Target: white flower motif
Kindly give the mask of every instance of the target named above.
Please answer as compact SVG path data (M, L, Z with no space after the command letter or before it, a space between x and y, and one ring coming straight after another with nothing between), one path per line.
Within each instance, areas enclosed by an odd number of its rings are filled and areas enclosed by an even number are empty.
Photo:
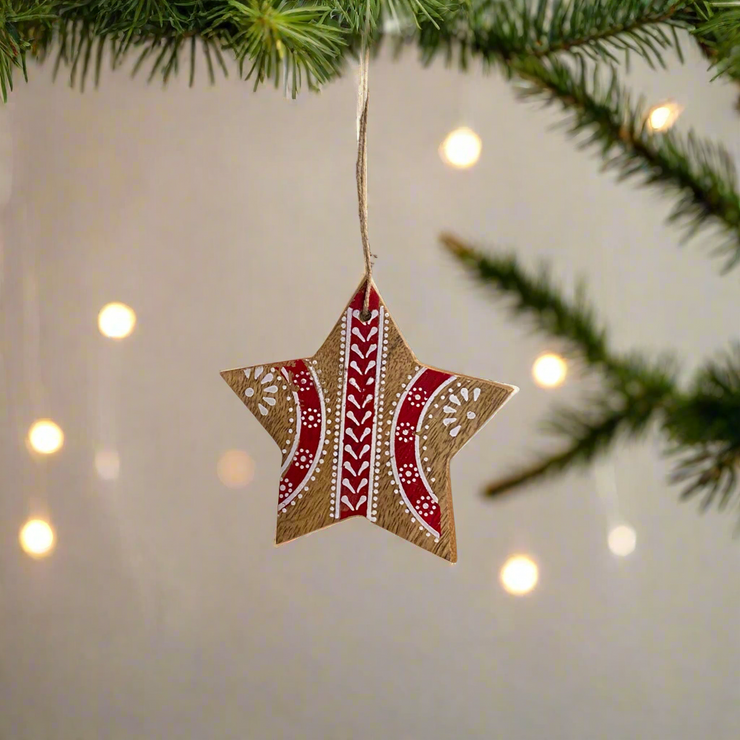
M396 436L399 441L404 442L410 442L414 440L415 434L414 426L409 422L401 422L397 425L396 432Z
M450 427L449 434L452 437L456 437L460 432L465 419L471 420L476 418L476 414L471 408L477 401L481 392L480 388L473 388L472 395L467 388L463 387L459 389L459 396L454 393L450 393L449 398L449 404L444 406L443 411L447 416L441 420L445 427ZM462 421L457 421L459 417ZM466 406L468 410L465 411Z
M282 479L279 488L279 498L282 499L288 497L292 492L294 487L292 482L286 479Z
M269 412L269 407L273 407L277 404L274 395L278 390L278 386L274 384L275 374L271 371L263 375L264 370L264 366L254 367L254 374L252 377L252 368L248 368L244 370L245 377L250 383L245 392L246 398L252 398L257 393L261 394L257 406L262 416L266 416Z
M402 480L407 483L412 483L419 478L419 472L414 463L407 463L402 465L399 471L399 475Z
M424 406L428 398L428 394L426 390L420 387L415 387L409 391L408 398L410 405L419 408Z
M306 470L310 467L313 461L313 455L311 451L305 448L301 448L297 450L294 460L294 463L299 469Z
M425 517L432 515L437 505L436 501L429 495L423 494L416 499L415 504L415 508L418 514Z
M303 370L293 375L293 382L299 392L304 392L310 389L313 385L312 378L308 371Z
M302 422L305 427L310 428L316 428L320 426L321 422L320 410L313 408L307 408L302 417Z

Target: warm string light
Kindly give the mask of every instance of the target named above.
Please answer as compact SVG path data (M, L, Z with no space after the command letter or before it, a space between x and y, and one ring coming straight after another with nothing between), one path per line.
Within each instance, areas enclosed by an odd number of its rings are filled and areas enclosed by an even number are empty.
M666 101L652 107L648 112L647 117L647 126L653 132L657 133L666 131L672 127L682 112L683 108L674 101Z
M500 580L503 587L507 592L513 595L524 595L533 590L537 583L539 577L537 564L529 557L522 555L517 555L509 558L503 566L500 573Z
M608 533L608 544L609 548L614 555L621 557L625 557L631 554L635 550L636 544L636 531L629 525L624 524L615 527Z
M30 519L22 527L19 534L19 542L24 552L35 558L40 558L49 554L54 549L56 537L52 526L46 521L39 519ZM98 326L102 334L110 338L121 339L130 335L136 325L136 316L134 310L122 303L109 303L102 308L98 316ZM48 455L55 453L64 445L64 434L60 426L50 419L40 419L33 423L28 432L27 440L30 448L39 454ZM119 476L120 462L117 452L113 450L100 450L95 457L95 467L100 477L105 480L113 480Z
M547 388L554 388L562 385L565 380L567 373L567 364L565 360L558 355L551 353L547 353L539 356L534 362L532 372L534 380L540 387Z
M40 519L30 519L23 526L20 531L19 538L20 545L25 553L35 558L40 558L50 554L54 547L56 537L53 529L49 523Z
M114 302L104 306L99 313L98 318L98 326L100 331L104 336L115 339L121 339L130 335L134 328L136 323L136 314L130 307L122 303Z
M33 423L28 432L28 442L31 448L38 453L48 455L56 452L62 447L64 440L64 435L60 427L54 422L48 419L42 419Z
M463 169L471 167L476 164L481 155L482 145L480 137L468 127L461 127L450 132L440 147L440 156L445 163L456 168Z

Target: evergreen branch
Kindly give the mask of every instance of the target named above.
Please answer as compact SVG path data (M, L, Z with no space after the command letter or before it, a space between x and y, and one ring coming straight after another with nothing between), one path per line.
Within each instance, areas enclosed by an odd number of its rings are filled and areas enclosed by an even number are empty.
M626 422L624 410L607 411L598 417L594 416L578 419L572 411L571 419L572 425L580 427L578 431L574 429L570 444L563 450L545 457L541 460L487 486L484 492L490 496L497 496L515 489L564 472L574 467L587 465L609 449L616 441Z
M513 315L527 318L537 332L563 340L565 354L581 360L590 368L602 372L617 392L629 391L635 396L663 397L673 389L673 369L669 358L664 359L656 366L652 366L639 356L621 357L612 351L607 340L607 329L598 323L594 310L587 301L582 283L577 287L575 298L569 301L551 278L547 266L542 264L536 272L528 272L514 254L484 254L470 247L453 235L442 234L441 242L481 284L495 291L495 295L508 298L507 307Z
M54 19L53 9L50 2L43 0L22 3L5 0L0 5L0 91L3 101L7 100L8 92L13 90L13 69L19 69L27 81L26 57L32 48L32 39L24 36L22 28L49 23Z
M33 52L42 59L53 52L57 53L56 69L63 65L70 69L71 82L82 86L93 68L97 84L105 46L110 49L113 69L121 66L132 51L136 51L135 74L146 62L149 66L149 80L159 75L164 83L179 72L182 53L189 54L189 78L193 83L198 45L194 39L200 38L210 79L215 75L214 59L225 75L227 68L222 55L227 52L233 55L242 73L259 83L272 78L276 84L290 80L295 94L304 80L310 88L323 84L338 74L349 40L348 31L338 23L334 5L306 0L92 0L83 3L79 0L46 0L47 15L20 27L26 37L33 39Z
M345 55L353 50L357 37L363 34L376 35L376 27L385 15L418 23L421 18L436 26L447 14L458 11L460 0L325 0L205 0L37 0L33 12L14 13L12 0L0 0L0 21L5 8L5 22L0 29L0 81L12 88L12 66L21 66L25 52L31 49L42 59L54 50L58 53L56 68L68 66L72 83L83 86L92 69L98 83L104 48L110 48L114 69L124 63L132 49L138 51L134 71L138 71L145 63L149 65L149 80L159 75L165 83L179 71L182 53L189 54L189 76L192 84L198 45L193 38L201 39L210 78L214 73L213 56L224 71L223 55L226 51L233 54L243 75L254 80L256 86L269 79L291 85L294 96L304 82L313 89L338 75Z
M698 372L686 396L680 399L672 413L667 429L671 440L686 445L710 444L718 442L726 443L740 450L740 345L736 344L727 352L714 359L710 359Z
M669 218L669 222L683 222L687 241L705 224L715 224L723 238L713 252L724 257L723 271L728 271L740 261L740 196L737 190L737 176L732 158L722 146L702 141L692 132L685 137L672 130L664 133L651 133L645 123L646 115L644 100L634 104L628 92L619 85L616 74L613 70L605 84L596 72L589 74L582 63L575 72L556 60L521 59L511 66L523 83L519 88L521 98L541 101L546 105L559 104L567 114L570 135L588 133L589 137L580 143L581 147L597 147L604 161L604 168L618 170L618 180L638 177L642 186L660 186L678 197Z
M396 29L417 26L418 32L404 38L419 44L425 60L444 49L450 57L459 48L462 68L472 56L505 66L520 58L549 58L557 54L615 63L636 53L653 66L665 65L664 52L673 49L681 59L678 31L689 31L712 59L719 74L732 74L739 69L737 8L718 8L716 3L681 0L439 0L179 0L31 0L26 3L0 0L0 81L10 90L13 68L24 68L27 51L43 58L54 46L61 52L56 64L70 67L76 82L82 86L92 68L98 81L104 48L111 49L113 67L120 66L134 46L139 50L137 69L145 62L152 64L151 72L165 80L179 71L179 55L187 49L191 81L195 69L196 36L203 42L209 76L214 72L212 55L233 51L241 67L247 64L257 83L270 78L277 84L289 76L296 92L303 77L314 87L339 74L343 58L354 51L359 36L366 32L376 39L382 19L394 20Z
M257 80L275 76L274 70L294 64L321 83L337 74L342 58L354 48L353 40L366 31L376 38L382 19L395 20L397 29L416 24L420 31L406 40L418 42L426 59L442 48L460 47L461 59L476 55L490 62L564 54L613 62L636 53L652 65L664 65L663 53L670 48L681 54L677 31L685 30L702 35L717 56L732 48L732 14L713 11L708 3L693 3L682 0L425 0L324 0L189 0L38 0L28 3L0 0L0 12L5 11L5 31L32 46L35 53L44 54L64 37L65 47L60 63L78 67L95 44L109 45L117 67L136 46L148 61L159 59L162 77L176 73L179 65L173 53L189 47L191 76L194 64L192 35L208 43L210 50L234 50L243 65L246 59L257 65L253 72ZM14 63L15 52L12 45L0 48L0 66Z
M701 367L687 392L676 387L676 364L669 357L651 361L641 355L619 356L609 348L606 329L599 324L582 291L577 291L575 300L568 300L543 268L536 272L526 271L514 255L484 255L451 235L443 235L442 242L474 278L499 295L509 298L508 308L513 314L528 318L536 330L563 341L568 352L601 377L603 385L600 395L584 398L580 408L556 408L545 425L545 431L566 442L559 450L489 485L486 490L487 495L496 496L519 487L590 463L622 439L637 439L656 421L669 443L669 453L678 457L670 481L682 485L681 498L685 501L701 494L701 510L715 503L721 511L738 491L737 481L740 470L740 344Z
M703 510L710 506L719 495L718 506L724 509L735 490L737 473L740 466L740 346L736 345L717 360L711 360L699 371L691 389L685 396L678 399L665 425L666 433L672 445L672 452L680 456L680 463L672 478L674 482L685 484L681 497L687 500L703 492L701 506Z
M239 28L230 35L226 47L234 51L241 74L247 59L253 63L245 78L254 76L255 88L267 78L273 79L276 86L289 76L292 80L294 97L300 87L303 74L309 87L316 87L337 74L341 58L341 50L345 43L341 30L329 20L330 7L326 6L297 6L287 0L248 0L249 5L230 0L229 5L240 14L233 19Z
M601 395L583 400L583 409L567 408L556 408L543 426L545 432L567 441L568 445L560 451L546 456L534 464L489 485L485 490L488 495L495 496L525 484L578 467L584 467L611 449L623 438L640 439L653 421L669 413L675 391L673 378L666 366L651 367L644 359L641 363L625 363L618 385L610 387L609 377ZM629 371L635 371L630 381L624 382Z
M641 355L620 356L610 349L605 328L599 324L582 288L577 289L575 299L567 300L543 266L537 272L527 271L514 255L484 255L451 235L442 235L442 243L480 283L509 300L507 306L513 315L527 317L537 331L562 340L569 355L584 363L587 368L600 374L604 381L603 391L597 398L585 398L582 409L557 408L545 425L545 431L567 441L564 448L501 480L492 483L487 489L488 495L497 495L527 483L590 463L623 437L638 438L656 418L665 418L676 405L675 364L669 357L650 362Z
M740 83L740 4L731 2L712 2L701 1L692 3L687 11L687 20L692 27L692 34L702 50L711 63L716 72L716 76L727 76Z
M435 29L440 29L440 21L453 17L461 8L465 0L334 0L334 9L345 26L353 33L359 35L367 31L376 31L383 18L387 17L394 21L397 26L402 28L410 23L418 27L421 21L429 22Z
M697 18L684 12L688 2L673 0L536 0L476 0L468 13L461 14L455 23L448 22L441 31L424 24L419 35L406 37L406 42L415 41L421 46L423 60L429 61L441 51L452 61L455 50L459 51L461 64L465 66L469 57L477 57L489 64L505 64L516 58L541 58L559 54L617 63L623 59L628 63L631 53L640 56L652 67L665 65L663 52L670 49L683 59L677 30L693 30L691 21Z
M674 131L654 133L647 128L644 100L634 101L611 70L606 81L595 70L589 75L584 61L589 57L614 62L616 50L637 53L652 64L664 62L660 50L673 46L680 55L677 29L695 29L701 20L693 10L693 3L638 0L564 3L559 0L540 0L535 14L528 0L517 0L513 3L485 0L473 8L471 20L449 25L440 32L426 24L417 35L423 58L427 62L442 50L451 62L457 49L463 69L474 56L518 79L520 97L562 106L572 135L589 134L579 145L597 147L606 169L616 169L620 180L638 177L641 183L674 193L676 201L668 221L684 223L686 241L705 225L715 225L720 237L713 253L722 257L724 271L732 268L740 258L740 200L734 163L723 147L702 141L693 133L683 136ZM575 69L555 57L564 52L575 58Z
M509 307L512 313L525 316L531 320L537 330L565 341L571 354L582 354L590 363L611 365L612 361L607 349L605 330L596 323L593 309L585 301L583 294L572 306L565 300L552 282L546 266L542 265L537 274L530 274L523 268L515 254L501 255L485 255L474 250L451 234L442 234L441 242L481 283L495 287L498 294L508 296L511 300Z

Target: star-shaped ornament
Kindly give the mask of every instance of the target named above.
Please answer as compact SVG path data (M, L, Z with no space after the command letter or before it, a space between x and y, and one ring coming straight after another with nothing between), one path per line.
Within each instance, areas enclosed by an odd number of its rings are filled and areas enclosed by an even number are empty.
M351 517L362 517L453 563L457 560L450 478L450 459L518 389L512 386L430 368L418 361L402 337L372 282L368 318L362 320L365 280L314 357L224 371L221 375L282 449L276 541L277 545Z

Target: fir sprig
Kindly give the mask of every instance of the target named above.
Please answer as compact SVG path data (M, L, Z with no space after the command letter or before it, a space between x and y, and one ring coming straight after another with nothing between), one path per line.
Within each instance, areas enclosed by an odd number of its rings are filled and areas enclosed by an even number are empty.
M719 76L724 75L740 82L740 5L736 2L712 2L700 1L689 3L686 12L686 19L692 27L692 33Z
M455 23L449 22L441 30L423 24L418 35L409 34L404 41L419 43L424 61L429 61L441 52L451 62L457 54L463 67L470 58L478 58L490 65L505 64L515 58L541 58L556 55L583 57L613 64L628 63L632 54L641 57L651 66L665 66L664 52L673 49L679 60L683 60L678 31L693 30L700 21L696 14L686 14L685 9L690 3L674 0L569 0L475 0L470 9L458 16Z
M57 53L56 66L69 66L71 82L83 86L92 70L98 84L106 43L109 48L113 69L121 66L132 52L136 54L134 73L147 64L151 81L157 74L165 82L178 73L183 54L187 54L190 83L194 81L197 53L202 48L210 79L214 79L216 65L226 74L225 53L234 57L242 74L259 84L271 78L276 84L290 77L296 94L302 82L314 89L338 74L347 42L346 34L332 16L335 7L317 2L295 2L291 0L179 0L92 0L88 2L55 2L56 23L42 25L37 31L37 53L42 56Z
M692 132L685 137L675 131L652 133L646 124L647 109L644 100L634 101L628 91L621 86L615 71L603 75L581 63L574 69L554 59L544 60L531 58L518 60L512 67L523 83L517 88L521 97L542 102L546 105L558 104L566 114L569 133L573 135L589 134L580 140L580 146L596 148L604 161L605 169L616 171L620 180L636 178L641 185L655 187L677 195L669 220L684 225L686 239L692 237L705 222L717 226L722 237L713 253L723 258L723 268L728 271L740 261L740 198L737 187L737 173L732 158L721 145L703 141Z
M337 73L345 40L341 31L330 19L331 7L322 5L297 5L287 0L250 0L246 3L230 0L229 4L238 14L230 18L237 27L229 36L226 47L234 51L242 75L246 62L252 61L245 78L254 78L254 87L271 78L278 85L282 77L292 80L292 91L294 96L300 88L303 74L309 87L318 87Z
M683 486L681 496L686 499L701 495L703 510L714 503L723 509L737 492L737 477L740 470L740 347L702 366L687 391L677 387L677 364L672 357L649 358L645 353L621 355L610 349L605 326L600 325L581 288L574 299L568 299L545 270L527 271L514 255L483 254L451 235L443 235L442 242L475 279L505 299L513 314L528 319L534 329L562 341L564 351L601 379L601 392L585 397L579 407L555 409L544 423L545 430L559 440L562 448L489 485L486 493L496 496L520 486L588 464L623 439L639 439L654 423L663 431L669 453L678 457L670 480Z
M112 67L119 67L133 51L137 54L134 72L148 64L149 80L159 75L165 82L178 73L185 54L192 84L199 47L203 49L210 79L214 79L215 63L226 73L225 54L234 56L244 77L258 85L271 79L276 85L289 79L294 96L304 84L314 90L339 74L345 55L353 50L356 38L366 33L372 40L384 16L418 24L421 18L437 28L445 17L460 9L460 0L91 0L36 0L33 13L17 13L11 0L0 0L6 14L0 16L0 80L12 89L12 65L21 67L29 50L42 58L56 52L56 65L69 67L71 82L83 87L91 72L97 85L106 48L110 51ZM20 43L2 45L4 35Z
M354 34L361 34L368 31L376 31L384 18L393 21L397 28L404 28L411 25L419 27L422 21L430 23L433 28L440 30L442 23L453 17L463 8L467 7L464 0L333 0L333 7L346 28Z
M737 474L740 469L740 347L736 345L716 359L712 359L701 368L687 393L677 399L666 422L666 430L674 453L680 456L680 463L672 479L684 485L682 496L686 499L701 495L704 509L716 501L720 508L724 508L736 490Z
M694 3L671 0L644 1L540 0L478 0L468 15L437 30L425 23L417 34L406 37L419 43L426 63L440 54L466 68L474 57L514 78L520 98L561 107L568 129L582 147L592 147L604 161L604 168L616 171L620 180L632 178L676 197L669 220L684 225L685 240L691 237L704 225L715 225L719 235L712 254L719 256L726 271L740 261L740 199L734 162L722 146L701 140L696 134L681 135L675 131L652 132L647 125L645 100L635 100L619 81L614 65L636 54L653 66L665 64L664 51L672 48L681 59L678 31L707 32L704 23L718 22L719 15L698 14ZM729 38L715 57L728 61L740 48L732 43L740 33L740 22L733 23L730 13L722 13L724 38ZM729 62L719 71L730 72Z
M0 91L3 101L7 100L8 92L13 90L13 69L20 70L27 81L26 58L33 46L33 33L23 33L30 29L47 28L56 18L52 3L41 0L30 2L5 1L0 4Z
M678 0L240 0L9 0L0 0L0 34L7 42L0 44L0 71L20 67L27 52L43 54L58 42L66 42L61 61L76 69L79 84L85 84L81 69L106 45L113 50L114 66L120 63L134 46L166 77L178 72L177 56L184 51L190 54L189 68L192 76L197 37L209 57L233 50L256 66L255 79L274 77L274 71L292 60L315 81L324 83L339 71L342 58L355 47L351 39L369 30L374 37L385 18L397 21L395 28L420 27L405 39L418 45L427 60L443 49L450 55L458 52L463 67L471 56L494 62L521 57L542 57L564 54L618 64L636 54L652 65L665 65L664 54L669 49L681 54L678 32L688 31L714 63L719 74L740 76L739 9L713 2ZM6 71L3 75L7 90L12 83ZM249 42L234 46L234 36Z

